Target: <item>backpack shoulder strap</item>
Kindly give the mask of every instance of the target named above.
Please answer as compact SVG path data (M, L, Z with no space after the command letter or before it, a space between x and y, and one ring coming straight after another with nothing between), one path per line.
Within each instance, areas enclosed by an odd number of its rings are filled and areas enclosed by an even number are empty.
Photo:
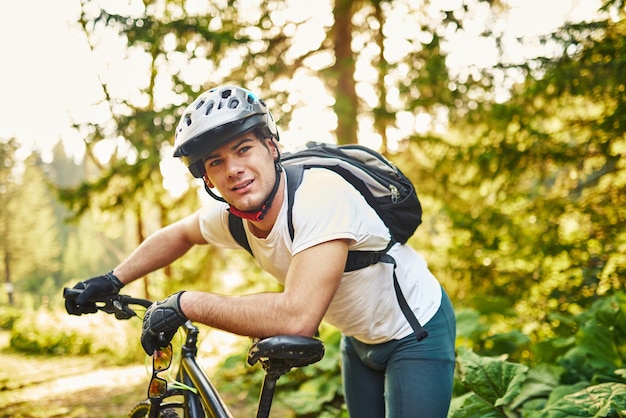
M294 236L294 230L292 218L292 210L295 192L301 183L303 177L304 167L298 164L284 167L287 179L287 186L288 212L287 216L289 233L292 240ZM229 212L228 217L228 224L231 234L238 244L252 255L253 255L249 242L244 229L242 218L236 216Z
M229 212L228 215L228 219L229 229L233 237L241 247L242 247L252 255L253 255L244 229L243 222L242 218L236 216Z
M297 189L300 185L302 181L303 177L304 170L304 166L300 164L295 164L284 167L286 173L287 181L287 195L288 211L287 216L288 224L288 228L291 240L293 241L294 235L294 229L292 216L293 210L293 205L295 193Z

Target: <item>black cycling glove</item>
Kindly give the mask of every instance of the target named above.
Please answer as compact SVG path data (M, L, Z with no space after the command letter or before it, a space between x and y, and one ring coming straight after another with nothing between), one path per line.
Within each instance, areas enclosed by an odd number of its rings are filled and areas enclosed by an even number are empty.
M101 276L97 276L81 282L75 285L73 289L83 290L81 294L74 299L66 298L65 303L66 310L69 314L78 315L97 312L96 303L88 301L95 296L104 296L117 294L124 285L111 271Z
M180 298L184 290L173 295L162 301L154 303L148 308L144 316L141 339L141 343L144 350L148 355L153 355L155 349L165 346L171 341L178 328L188 320L181 310L180 303Z

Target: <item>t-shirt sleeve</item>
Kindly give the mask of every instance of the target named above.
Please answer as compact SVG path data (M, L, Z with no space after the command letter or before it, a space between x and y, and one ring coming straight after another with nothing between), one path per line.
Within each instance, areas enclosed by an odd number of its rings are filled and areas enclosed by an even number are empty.
M217 247L224 248L241 248L230 232L228 225L228 213L226 204L216 201L212 201L201 209L199 215L200 230L202 235L208 243Z

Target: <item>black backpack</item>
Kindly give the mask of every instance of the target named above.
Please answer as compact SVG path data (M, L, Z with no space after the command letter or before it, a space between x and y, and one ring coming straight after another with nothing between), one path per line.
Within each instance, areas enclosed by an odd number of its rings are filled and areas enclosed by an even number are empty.
M402 294L395 272L395 260L386 252L397 242L404 244L410 238L421 223L422 209L413 184L398 168L377 152L361 145L337 145L314 142L308 142L305 148L296 152L283 154L281 161L288 179L287 197L288 201L288 228L292 240L294 236L292 216L293 197L302 180L304 170L315 167L329 169L340 175L360 192L369 204L377 213L389 229L392 239L383 251L349 251L345 271L353 271L380 262L394 264L394 286L401 309L414 331L418 341L424 339L428 334L421 326ZM235 240L246 250L253 255L246 236L241 218L229 213L229 229Z

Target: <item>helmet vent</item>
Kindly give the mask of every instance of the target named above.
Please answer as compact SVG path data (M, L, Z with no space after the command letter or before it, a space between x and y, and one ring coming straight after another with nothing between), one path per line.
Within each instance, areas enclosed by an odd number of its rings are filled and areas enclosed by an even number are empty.
M213 109L214 105L214 103L212 100L207 106L207 108L205 112L205 115L209 115Z
M196 106L195 109L198 110L205 102L204 100L200 100Z
M192 122L191 116L190 114L186 114L185 117L185 122L187 126L190 126Z
M231 109L235 109L237 108L239 104L239 100L235 98L234 98L229 102L228 107Z

